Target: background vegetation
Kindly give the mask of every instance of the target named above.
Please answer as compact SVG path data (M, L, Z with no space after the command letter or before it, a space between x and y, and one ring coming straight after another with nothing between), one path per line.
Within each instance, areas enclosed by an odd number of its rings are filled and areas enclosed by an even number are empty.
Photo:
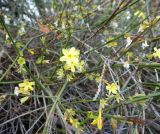
M160 94L160 47L159 43L160 35L160 15L160 0L1 0L0 3L0 99L0 134L66 134L78 133L85 134L107 134L111 133L120 134L158 134L160 131Z

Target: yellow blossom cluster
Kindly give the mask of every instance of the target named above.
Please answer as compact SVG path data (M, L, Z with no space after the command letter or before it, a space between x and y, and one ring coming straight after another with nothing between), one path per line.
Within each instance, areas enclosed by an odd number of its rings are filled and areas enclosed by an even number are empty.
M159 21L160 17L160 16L156 16L155 18L148 21L146 20L141 24L140 25L138 32L143 32L144 31L151 26L155 24Z
M30 95L30 92L34 90L33 86L35 85L35 82L31 82L27 79L26 78L23 82L18 84L18 87L15 87L15 89L14 93L18 96L20 94L26 95ZM24 103L27 99L28 101L29 96L25 96L27 97L23 97L20 99L21 103Z
M58 79L60 79L64 78L65 75L68 81L69 81L73 79L74 75L75 72L79 72L79 73L83 71L84 70L83 65L84 67L84 61L82 60L80 60L80 51L78 50L74 47L66 49L62 49L62 54L63 54L61 58L60 56L60 60L63 64L64 62L64 64L63 68L58 69L57 71ZM70 71L66 73L65 71Z
M81 123L77 120L79 119L74 118L75 114L75 111L72 109L66 109L66 110L64 114L64 121L66 121L68 117L69 122L72 126L73 127L76 129L78 130L76 131L80 131L78 132L82 131L80 124Z
M107 91L108 89L109 94L114 93L112 94L117 94L118 90L119 90L119 86L115 83L111 83L110 85L110 83L106 83L107 84L106 87Z
M112 83L105 82L106 84L106 88L109 93L110 97L112 97L113 96L118 103L121 101L119 100L123 100L118 92L120 88L118 84L116 82ZM110 95L111 93L112 95Z
M104 108L106 104L106 100L102 99L100 100L100 104L98 112L98 116L94 116L96 117L93 116L93 119L94 119L91 124L93 125L97 125L98 129L101 130L103 126L102 113Z
M79 55L80 57L80 51L76 49L73 47L69 49L63 49L62 51L63 55L60 59L60 61L65 62L64 69L66 70L70 70L71 72L75 72L76 70L76 69L80 71L82 71L84 63L84 61L81 61Z

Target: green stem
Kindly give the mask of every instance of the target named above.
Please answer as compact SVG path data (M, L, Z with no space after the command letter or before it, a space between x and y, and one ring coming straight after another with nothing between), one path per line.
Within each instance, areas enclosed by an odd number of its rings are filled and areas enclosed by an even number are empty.
M10 40L11 40L13 46L18 56L20 55L18 48L17 48L15 43L8 29L5 24L1 15L0 16L0 22L2 26L6 31L8 35Z
M63 85L63 86L60 91L57 95L57 98L55 99L53 99L54 104L52 106L48 115L44 128L42 134L46 134L47 132L47 128L49 123L51 119L51 116L54 115L54 112L58 102L59 101L62 94L68 83L68 82L66 79L65 82Z

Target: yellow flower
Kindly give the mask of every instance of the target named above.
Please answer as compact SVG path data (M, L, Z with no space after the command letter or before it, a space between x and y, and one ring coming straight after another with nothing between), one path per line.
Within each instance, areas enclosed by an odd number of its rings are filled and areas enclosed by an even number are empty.
M17 61L20 66L24 65L25 63L25 59L23 57L19 57Z
M134 15L140 18L144 19L145 18L145 14L143 12L139 11L138 11L134 13Z
M27 79L22 82L24 83L20 83L18 86L20 87L15 87L15 91L14 92L18 97L19 93L27 95L27 96L20 98L20 102L22 103L26 102L29 98L28 94L29 95L30 95L30 91L34 90L33 89L34 84L35 86L35 82L29 82L29 80Z
M67 70L71 70L71 72L75 72L77 68L80 72L82 69L82 65L83 67L84 62L79 60L80 51L75 49L73 46L72 48L68 49L63 49L62 51L63 55L60 59L60 61L63 61L67 63L64 65L64 69Z
M69 115L70 116L74 116L75 115L75 111L71 108L69 109L66 110L66 111Z
M75 49L73 46L72 48L68 49L63 49L62 51L63 55L60 59L60 61L65 62L64 66L64 70L68 71L66 70L68 70L72 72L73 73L77 70L79 73L83 71L84 71L83 65L84 67L84 61L81 61L79 55L80 55L80 51Z
M121 96L118 94L116 94L115 97L116 100L119 104L120 100L123 100Z
M95 119L93 118L96 116L94 116L92 111L88 111L87 114L87 118Z
M86 77L87 75L88 79L92 81L94 78L94 74L96 73L92 73L88 74L87 72Z
M109 94L114 93L112 94L117 94L118 89L119 91L119 86L115 83L111 83L110 85L108 82L106 88L109 92Z
M75 72L76 70L76 68L77 64L73 63L72 64L68 65L70 64L65 64L64 67L65 70L70 70L71 72Z
M14 94L18 96L20 93L26 95L27 95L27 96L20 98L20 100L21 104L25 103L29 98L28 94L29 96L30 94L30 90L27 90L27 88L23 88L22 86L22 88L18 87L15 87ZM21 84L22 84L22 83L21 82Z
M103 125L102 116L102 112L103 111L99 110L99 115L93 120L91 124L93 125L97 125L98 129L101 130Z
M66 77L67 81L71 81L72 80L74 75L72 74L67 74Z
M159 49L155 48L154 49L155 52L153 54L154 57L156 57L160 58L160 47Z
M69 119L73 116L75 115L75 111L72 110L74 109L66 109L65 113L64 114L64 120L66 121L69 116ZM70 121L71 123L71 120Z
M117 46L117 42L115 41L113 41L109 43L108 42L107 46L112 47L116 47ZM109 37L107 41L110 41L114 39L113 37Z
M56 77L60 80L65 76L64 71L62 68L60 69L58 69L57 72L56 72L58 77Z
M35 86L35 82L30 82L28 81L30 80L26 79L23 81L24 82L19 84L19 87L22 91L22 89L27 92L28 91L32 91L33 89L34 84Z
M60 59L60 61L66 61L67 64L70 65L73 63L78 63L79 61L79 57L80 51L75 49L73 46L72 48L68 49L63 49L62 52L64 56L63 55Z
M105 99L101 99L100 102L100 108L104 108L106 105L106 100Z
M79 72L83 72L85 70L84 67L84 61L82 59L79 63L79 64L76 65L77 68Z
M78 120L79 119L75 119L71 117L70 116L69 121L73 127L77 128L77 130L80 126L80 124Z
M142 32L147 29L150 25L148 21L145 21L141 24L140 25L138 32Z
M64 114L64 120L66 121L68 117L69 119L69 123L74 127L79 130L80 130L80 122L78 121L79 120L72 117L75 115L75 111L72 109L67 109Z
M16 42L16 47L19 49L24 47L25 46L21 43L23 42Z
M15 94L18 96L19 93L29 95L30 93L30 91L23 88L18 88L17 92L15 89Z
M34 49L28 49L28 52L32 55L34 55L35 54Z

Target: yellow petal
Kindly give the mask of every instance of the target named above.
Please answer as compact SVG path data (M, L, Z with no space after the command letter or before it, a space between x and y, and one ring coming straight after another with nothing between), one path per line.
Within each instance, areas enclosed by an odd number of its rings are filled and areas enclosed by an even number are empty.
M100 116L98 119L97 126L99 130L101 130L103 125L102 118Z
M24 87L26 85L24 83L20 83L19 85L18 83L19 87Z
M73 66L71 66L71 71L74 72L75 72L75 67Z
M35 85L35 82L30 82L31 85Z
M67 55L68 51L67 49L62 49L62 51L63 55Z
M70 50L70 52L75 52L75 48L73 46Z
M60 61L66 61L66 57L64 56L63 55L60 59Z
M99 118L97 118L93 120L91 124L92 125L96 125L97 123L97 119Z
M69 120L72 125L74 122L72 118L70 116Z
M20 99L21 104L25 103L29 98L30 97L24 97Z

